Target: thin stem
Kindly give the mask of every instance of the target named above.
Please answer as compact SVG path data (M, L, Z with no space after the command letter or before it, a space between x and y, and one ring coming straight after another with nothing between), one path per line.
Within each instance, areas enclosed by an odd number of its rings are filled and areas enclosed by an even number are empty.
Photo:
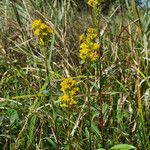
M68 113L68 136L67 140L68 138L69 150L71 150L71 142L70 139L71 141L70 136L70 128L71 130L70 124L71 126L70 121L70 110Z
M86 96L87 94L88 102L88 110L89 124L89 144L90 150L91 150L92 146L92 141L91 128L91 108L90 95L90 89L88 85L88 87L87 92ZM88 72L86 72L87 78L87 84L88 84L89 78ZM91 64L88 63L85 65L89 66ZM87 68L87 70L88 70L88 69Z
M103 106L102 93L102 86L101 82L102 74L101 63L99 63L99 120L101 129L102 139L102 144L104 148L105 144L105 131L104 133L105 130L103 118L103 112L102 114L103 110Z
M92 145L92 141L91 128L91 104L89 94L88 95L88 108L89 122L89 132L90 130L89 135L89 139L90 145L89 143L90 146L90 150L91 150ZM90 93L89 89L88 92L89 93Z
M43 50L45 57L45 61L44 59L45 63L46 75L46 80L48 81L45 81L49 83L49 75L48 62L47 50L44 46Z
M99 119L101 131L102 137L102 144L104 148L105 146L105 130L103 116L103 107L102 92L102 61L101 61L103 56L103 52L101 47L98 52L99 54L98 53L99 57L99 60L97 64L98 81L99 93ZM101 21L99 17L98 24L98 34L99 32L100 33L100 25ZM101 37L100 35L99 33L99 41L100 41Z

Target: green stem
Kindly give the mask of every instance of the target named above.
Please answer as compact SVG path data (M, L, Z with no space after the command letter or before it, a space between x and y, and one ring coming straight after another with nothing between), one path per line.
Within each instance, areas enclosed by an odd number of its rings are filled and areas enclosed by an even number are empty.
M70 127L71 129L70 124L71 126L70 121L70 110L68 113L68 136L67 140L68 138L69 150L71 150L71 145L70 132Z
M90 98L88 96L88 109L89 113L88 111L89 115L89 129L90 133L89 131L90 135L89 133L90 138L89 136L90 140L89 138L90 146L90 150L91 150L92 145L92 141L91 128L91 111L90 106L91 108Z
M90 89L88 85L87 93L86 96L87 94L88 102L88 110L89 124L89 144L90 150L91 150L92 146L92 135L91 131L92 133L91 126L91 108L90 95ZM87 81L91 80L89 78L89 76L87 72L86 71L87 76L86 74L87 78ZM91 65L87 63L87 66L89 66ZM88 82L86 83L88 84Z
M45 58L44 62L45 61L46 76L46 80L48 81L45 81L49 83L49 75L48 62L47 50L44 46L43 50Z
M99 119L101 131L102 137L102 144L104 148L105 146L105 128L103 124L104 124L103 117L103 112L102 114L103 110L103 106L102 93L102 64L101 60L103 56L103 51L101 47L98 52L99 58L97 65L97 73L98 73L97 75L99 80L98 84L99 90ZM98 32L99 34L100 32L100 25L101 21L99 17L97 28L98 28ZM101 38L100 33L99 36L99 42L102 37Z

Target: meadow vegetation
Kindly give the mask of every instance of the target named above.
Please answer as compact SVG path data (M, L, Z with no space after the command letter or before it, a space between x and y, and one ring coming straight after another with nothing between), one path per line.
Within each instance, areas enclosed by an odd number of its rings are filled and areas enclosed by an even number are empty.
M75 0L0 0L0 107L0 147L4 150L90 150L128 150L132 149L143 150L150 150L150 12L148 8L137 6L135 0L131 0L131 2L118 0L113 3L106 5L104 0L89 0L85 1Z

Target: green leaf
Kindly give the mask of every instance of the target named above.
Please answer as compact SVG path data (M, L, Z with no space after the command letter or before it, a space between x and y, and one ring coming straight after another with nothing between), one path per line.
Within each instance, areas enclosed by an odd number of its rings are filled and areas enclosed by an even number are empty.
M45 139L49 142L54 149L55 150L57 150L57 148L58 150L57 145L51 138L47 137Z
M95 90L99 91L100 89L96 83L91 81L90 82L95 89Z
M96 134L101 140L101 134L98 128L94 123L93 121L92 123L92 129L95 134L96 132Z
M35 126L36 122L36 116L32 116L31 120L30 120L28 129L29 131L29 138L28 143L29 145L31 141L32 142L34 131Z
M110 150L125 150L136 149L134 146L126 144L120 144L116 145L110 148Z
M83 61L82 59L80 62L81 65L85 63L84 59Z
M0 137L3 137L11 139L11 136L9 135L4 134L0 134Z
M90 138L90 134L87 127L85 129L86 138L89 140Z
M13 109L11 109L7 111L7 114L10 120L10 123L11 125L15 123L16 122L18 122L18 118L19 119L17 111Z

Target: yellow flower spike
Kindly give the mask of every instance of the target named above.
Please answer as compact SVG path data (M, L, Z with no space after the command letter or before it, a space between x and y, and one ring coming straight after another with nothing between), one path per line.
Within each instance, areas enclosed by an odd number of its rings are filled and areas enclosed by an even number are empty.
M93 28L88 28L87 31L88 34L91 34L96 33L96 30Z
M82 60L86 60L89 56L91 50L89 49L82 49L78 52L80 52L79 56Z
M93 46L93 50L99 50L100 46L98 43L94 43Z
M66 94L65 94L59 97L59 99L60 101L62 106L72 107L72 106L76 104L76 102L73 98L73 96L70 96Z
M95 29L93 28L88 28L87 33L87 39L93 40L94 39L97 37L97 33Z
M43 32L42 34L43 36L47 36L49 34L47 32Z
M88 60L86 61L91 61L93 62L97 60L98 58L97 50L98 51L100 47L100 45L99 44L95 42L97 38L98 35L96 29L92 28L88 28L87 31L86 35L83 34L78 38L82 39L82 37L84 37L84 41L83 39L82 42L80 45L79 54L79 58L80 56L81 60L85 61Z
M54 32L49 26L47 29L48 34L49 33L53 33Z
M44 42L42 38L40 38L38 43L40 46L44 46Z
M68 108L68 105L66 104L61 104L60 107L64 109Z
M100 4L105 0L88 0L88 5L89 5L94 8L95 7L102 5Z
M64 78L60 84L61 88L61 90L63 93L63 95L58 98L61 103L60 107L65 108L70 108L77 103L75 99L74 100L75 96L79 90L79 88L77 86L77 81L72 78Z
M73 100L71 100L69 105L71 106L77 104L77 102Z
M34 32L35 35L38 36L40 35L40 29L36 29Z
M88 47L89 46L85 43L81 43L80 48L83 49L87 49Z
M32 24L32 28L34 32L34 33L39 39L38 45L39 44L41 46L48 46L48 44L51 40L50 39L52 36L53 30L44 23L41 22L41 20L35 20L35 22L34 20Z
M92 61L96 61L98 59L98 55L97 54L92 52L89 56L91 60Z
M84 33L83 35L82 33L79 38L81 40L79 41L84 41L85 37Z
M67 93L71 96L73 96L77 94L78 91L79 93L79 89L80 88L76 87L74 88L70 91Z
M47 29L48 27L46 24L42 23L40 25L40 29L43 30L43 29Z
M72 87L77 85L77 81L76 81L71 78L67 78L63 79L63 80L60 85L61 85L62 88L61 89L62 91L71 90Z
M59 100L62 102L68 102L70 98L69 95L65 94L61 96L60 95Z
M98 5L98 1L96 0L88 0L88 4L92 7L96 7Z
M86 57L84 55L80 54L79 56L84 62L86 59Z
M38 27L39 25L40 27L41 21L42 20L34 20L32 24L32 29L34 29Z

